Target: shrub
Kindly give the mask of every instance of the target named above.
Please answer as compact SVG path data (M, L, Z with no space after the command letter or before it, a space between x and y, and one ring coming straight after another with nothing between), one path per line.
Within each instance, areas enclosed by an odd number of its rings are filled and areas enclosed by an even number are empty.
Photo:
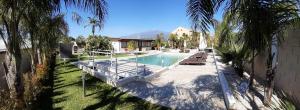
M24 81L24 97L27 109L28 107L29 109L34 107L34 102L38 101L37 100L37 99L45 89L46 87L47 86L43 85L43 81L45 81L47 73L47 66L45 65L37 65L35 74L27 73L23 75Z
M127 47L129 51L132 51L136 49L137 47L136 48L136 43L134 41L130 41L129 40L128 45Z
M247 57L247 55L246 57L248 51L244 48L240 47L236 47L235 46L231 47L217 47L216 49L218 50L217 53L220 57L221 55L221 60L222 62L227 64L228 66L229 62L232 62L232 65L230 65L234 68L235 72L240 76L243 77L244 68L244 64L243 64Z
M10 95L9 91L1 90L0 91L0 110L12 110L14 105L14 101L11 97L10 99Z

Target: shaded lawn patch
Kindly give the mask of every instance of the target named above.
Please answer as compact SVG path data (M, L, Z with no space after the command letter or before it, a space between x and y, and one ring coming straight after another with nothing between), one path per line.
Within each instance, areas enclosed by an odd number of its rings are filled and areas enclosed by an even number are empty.
M68 61L65 65L61 64L64 62L56 61L58 62L55 69L54 74L54 83L52 100L53 104L53 109L64 109L75 110L79 109L92 110L96 109L111 110L154 110L169 109L169 108L154 104L152 104L137 97L132 96L127 93L123 92L118 89L107 84L96 78L88 76L86 82L87 87L86 90L87 96L83 97L82 83L81 78L81 70L78 70L76 66L72 65Z

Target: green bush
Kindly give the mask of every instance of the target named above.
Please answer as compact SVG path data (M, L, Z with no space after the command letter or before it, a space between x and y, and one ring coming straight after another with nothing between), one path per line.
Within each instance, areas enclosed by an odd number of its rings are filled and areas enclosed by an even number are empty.
M217 53L220 57L221 55L221 60L222 62L227 64L228 66L229 62L232 62L232 65L231 65L234 69L237 74L242 77L243 77L244 67L245 69L244 65L244 61L247 59L247 55L246 57L248 51L245 48L237 46L228 47L222 46L224 47L219 47L215 48L217 49Z
M104 50L108 50L112 48L111 42L110 41L107 37L97 36L90 36L87 38L86 49L89 50L97 49Z
M132 51L136 49L137 47L135 42L133 41L129 41L127 45L127 49L130 51Z
M10 95L9 91L1 90L0 91L0 110L12 110L14 105L14 101L11 97L10 99Z

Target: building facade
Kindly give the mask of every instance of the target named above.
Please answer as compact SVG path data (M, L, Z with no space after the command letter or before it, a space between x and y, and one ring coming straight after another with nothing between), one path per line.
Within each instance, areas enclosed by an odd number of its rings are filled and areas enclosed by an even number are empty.
M152 49L153 41L155 40L143 39L134 39L118 38L109 38L111 42L113 49L115 53L122 53L130 51L128 49L128 42L132 41L134 42L136 46L134 47L138 47L136 49L136 51L145 51L150 50Z
M186 36L191 37L193 33L193 32L192 30L181 27L179 27L177 28L170 33L173 34L177 35L177 38L181 38L185 36L183 35L188 35ZM207 43L205 38L202 32L200 32L199 40L199 44L198 48L201 50L203 50L207 47ZM186 40L184 43L184 47L186 47Z

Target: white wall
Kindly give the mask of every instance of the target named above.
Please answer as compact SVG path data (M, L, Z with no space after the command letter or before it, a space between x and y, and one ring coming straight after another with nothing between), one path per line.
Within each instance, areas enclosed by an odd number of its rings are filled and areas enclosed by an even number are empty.
M289 30L284 40L278 49L277 49L273 51L278 51L278 62L277 71L275 74L275 87L284 91L287 95L292 96L296 106L300 107L300 85L299 87L300 81L300 39L299 35L300 33L300 29L296 29L298 30ZM255 75L260 79L261 79L265 80L266 76L266 70L267 52L263 53L262 53L255 57ZM250 72L251 64L247 65L247 70L250 74L249 70Z
M5 45L1 37L0 40L0 50L2 50L6 49Z
M112 41L112 45L114 49L114 52L119 53L121 48L121 42L117 41Z

